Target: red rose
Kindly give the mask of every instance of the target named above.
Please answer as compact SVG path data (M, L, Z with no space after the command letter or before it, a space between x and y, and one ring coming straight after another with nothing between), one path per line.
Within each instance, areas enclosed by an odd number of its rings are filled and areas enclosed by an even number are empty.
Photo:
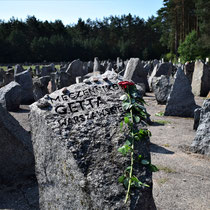
M121 81L123 82L119 82L118 85L119 85L124 89L128 88L127 87L127 86L131 86L136 85L132 82L126 81Z

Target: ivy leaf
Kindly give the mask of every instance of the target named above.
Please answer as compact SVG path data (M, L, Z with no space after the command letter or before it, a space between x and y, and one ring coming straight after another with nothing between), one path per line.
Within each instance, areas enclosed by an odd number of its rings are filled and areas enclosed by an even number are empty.
M127 100L127 95L123 94L125 95L122 95L120 98L120 100L125 101L123 100Z
M138 116L133 117L135 118L136 123L139 123L140 121L140 117Z
M123 182L126 177L123 175L119 177L118 180L119 183L123 183Z
M139 95L135 92L131 93L131 95L133 98L137 98L138 96Z
M149 187L149 185L145 184L140 181L139 180L136 176L132 176L131 179L133 183L133 184L135 187L139 187L144 186Z
M123 183L126 189L128 188L129 180L129 178L125 178Z
M128 110L129 109L131 104L127 102L124 102L123 105L122 105L124 110Z
M118 148L118 152L123 153L121 154L126 155L131 149L131 147L127 145L123 145L122 147Z
M127 125L130 121L128 117L124 117L124 121Z
M145 165L149 165L150 162L147 160L143 159L142 161L141 159L141 164Z
M160 170L154 165L150 164L149 167L149 168L151 172L156 172Z
M131 144L132 143L128 140L126 140L125 145L126 145L130 146Z
M131 103L135 104L133 103L135 103L135 99L132 98L131 101Z

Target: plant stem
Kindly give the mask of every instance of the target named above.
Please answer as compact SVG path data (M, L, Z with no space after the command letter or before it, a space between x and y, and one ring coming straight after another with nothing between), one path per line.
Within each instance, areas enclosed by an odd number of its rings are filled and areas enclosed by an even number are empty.
M130 192L131 185L132 179L131 181L133 171L133 167L134 159L133 161L134 147L134 141L133 134L134 136L133 131L133 121L134 123L133 119L133 115L132 108L130 109L131 119L132 126L131 129L132 140L131 149L131 166L129 176L129 182L127 191L125 201L124 203L126 204L128 200ZM128 94L130 102L131 102L131 99L130 94Z

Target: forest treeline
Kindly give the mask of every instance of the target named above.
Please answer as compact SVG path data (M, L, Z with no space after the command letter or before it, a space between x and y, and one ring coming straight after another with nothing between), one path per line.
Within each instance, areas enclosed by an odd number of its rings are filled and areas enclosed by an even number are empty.
M180 57L182 61L193 60L197 58L204 58L210 56L210 0L163 0L164 6L157 11L157 17L153 16L145 20L137 16L127 15L106 17L102 20L85 20L79 19L76 24L64 26L61 20L57 20L53 22L41 21L34 16L30 16L24 21L13 18L6 22L0 20L0 63L25 62L41 62L46 61L51 62L67 61L79 58L82 60L92 60L96 55L100 59L115 59L118 57L125 59L132 57L137 57L146 60L164 57L169 60L174 60Z

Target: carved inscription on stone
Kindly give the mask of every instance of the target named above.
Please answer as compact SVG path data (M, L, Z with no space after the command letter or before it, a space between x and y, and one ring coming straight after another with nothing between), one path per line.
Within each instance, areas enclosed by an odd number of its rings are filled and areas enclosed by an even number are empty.
M68 91L62 94L55 97L50 97L49 99L53 107L54 113L63 116L57 122L62 126L67 126L71 124L80 123L84 122L87 120L92 119L101 118L105 116L115 114L123 111L121 105L112 105L107 101L105 96L112 95L115 91L120 91L120 87L116 84L111 84L107 85L97 86L92 86L89 88L72 92Z

